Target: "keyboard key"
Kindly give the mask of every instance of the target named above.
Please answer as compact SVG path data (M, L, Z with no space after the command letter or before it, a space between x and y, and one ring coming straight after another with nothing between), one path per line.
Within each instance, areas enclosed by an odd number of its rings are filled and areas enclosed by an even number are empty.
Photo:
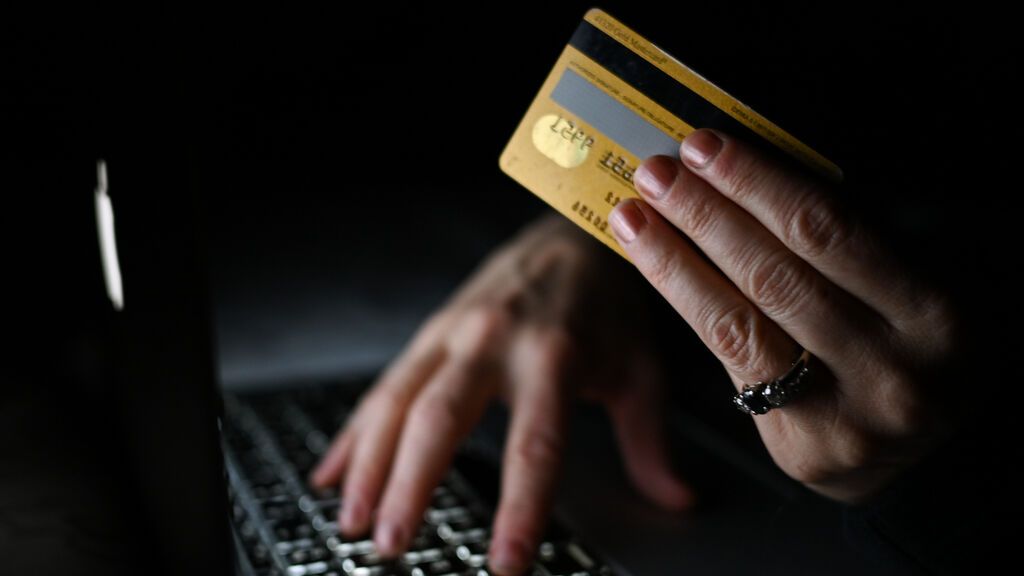
M413 566L426 563L434 562L444 558L444 552L439 548L428 548L430 549L419 550L415 550L405 553L402 560L407 564Z
M283 541L276 543L275 550L281 555L287 555L296 550L301 550L311 548L316 545L312 539L299 539L292 541Z
M325 560L330 557L330 552L325 548L317 546L311 548L295 550L287 556L289 563L296 564L301 564Z
M344 559L342 563L343 570L347 566L374 566L381 565L388 562L375 551L360 555L354 555Z
M445 523L451 524L460 522L471 521L472 517L470 512L466 507L458 506L451 508L429 508L424 512L424 517L427 522L434 525Z
M329 487L312 489L311 493L316 500L325 500L338 499L339 495L337 486L333 486Z
M336 497L336 492L332 495L329 494L324 497L317 496L303 495L299 498L298 503L299 508L305 512L310 513L316 511L320 511L329 516L336 516L338 507L340 503L340 499Z
M484 541L480 541L474 543L464 544L457 547L456 552L457 557L466 565L472 568L480 568L485 566L487 562L487 557L488 543Z
M264 518L271 521L275 521L296 520L304 517L296 505L290 502L285 503L275 502L267 502L262 505Z
M411 549L417 550L436 547L444 543L438 536L436 527L422 522L410 546Z
M448 544L454 546L485 540L487 537L487 530L483 528L473 528L461 531L455 530L448 524L443 524L438 527L438 536Z
M288 576L303 576L322 575L326 576L330 570L330 566L325 562L315 562L303 565L294 565L289 567L287 572Z
M357 576L361 574L372 576L378 575L383 576L402 572L400 568L392 561L380 558L375 552L361 557L348 558L342 561L342 570L351 576Z
M470 515L454 515L447 521L437 525L440 532L442 526L446 526L453 531L460 532L468 530L472 528L479 528L483 525Z
M320 456L326 452L330 445L330 440L328 436L319 430L312 430L306 434L305 443L307 449L313 454Z
M441 559L421 567L427 576L438 576L451 573L455 571L457 567L461 567L461 562L454 562L450 559Z
M538 553L538 560L552 575L569 576L586 575L588 571L596 566L594 560L576 544L571 542L560 544L554 544L550 542L543 542L539 548Z
M239 536L246 542L253 542L259 539L259 533L254 523L248 520L245 520L240 523L236 523Z
M339 529L338 524L336 520L336 516L330 518L330 519L321 514L318 514L312 519L311 524L314 530L326 534L339 534Z
M462 504L458 496L447 487L443 485L436 488L433 494L431 504L432 507L441 509L452 508L459 506Z
M339 558L345 559L356 556L369 554L375 552L375 546L372 540L364 540L353 542L332 542L330 538L328 541L328 548Z
M253 497L259 500L266 500L285 499L290 498L289 490L283 482L276 481L267 483L250 485L250 491Z
M388 574L386 566L373 566L371 567L352 567L351 570L346 570L346 574L349 576L385 576Z
M312 526L303 518L298 518L287 520L271 523L273 533L279 541L290 541L309 538L312 538L315 533Z
M556 556L556 550L554 546L551 542L543 542L539 547L538 553L539 559L543 562L552 562Z
M256 569L268 566L272 563L271 554L268 548L261 543L257 542L248 549L250 561Z

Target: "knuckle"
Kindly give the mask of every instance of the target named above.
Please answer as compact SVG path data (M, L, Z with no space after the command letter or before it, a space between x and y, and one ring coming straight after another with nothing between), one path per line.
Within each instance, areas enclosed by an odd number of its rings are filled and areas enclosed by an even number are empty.
M510 359L510 385L514 387L524 386L534 388L541 385L547 390L546 394L556 393L560 395L565 392L570 384L567 375L576 358L576 344L569 330L562 326L528 326L524 331Z
M669 288L672 284L680 266L678 261L678 257L674 251L670 250L664 250L652 256L646 264L646 275L652 285L659 288L663 291Z
M451 313L447 307L442 309L433 311L424 321L420 329L420 333L435 332L442 329L450 321Z
M712 168L725 183L728 194L737 199L741 200L755 194L765 186L767 176L765 170L758 169L757 161L746 154L737 146L730 142L723 149L715 160Z
M734 371L743 374L756 372L759 357L755 349L759 323L757 314L748 306L740 305L710 313L704 325L709 343L726 365Z
M480 322L493 330L506 319L519 318L524 316L531 303L531 293L528 287L524 285L508 292L498 295L490 305L494 309L488 313L491 317Z
M819 257L835 251L850 240L855 233L855 228L851 220L841 215L841 211L836 208L831 201L822 198L820 193L813 192L801 196L814 199L804 205L796 207L787 227L785 243L798 252L813 257Z
M564 442L562 435L552 428L537 427L524 433L523 437L516 443L513 453L513 457L528 468L549 469L557 465L563 452Z
M904 371L897 370L885 379L880 389L879 412L883 417L886 432L897 437L905 437L915 435L929 426L932 416L932 412L913 376Z
M788 475L798 482L808 485L822 484L828 481L835 475L835 471L825 463L822 459L812 455L801 453L792 456L790 460L783 466Z
M434 312L425 320L415 334L404 352L399 358L412 357L425 353L442 340L451 322L452 314L449 309L442 309Z
M532 356L548 364L562 361L572 355L575 346L573 337L565 327L559 326L551 326L537 331L529 341L528 345Z
M441 437L454 435L461 426L461 414L459 403L447 394L430 393L420 396L415 403L409 414L409 426L418 431L431 431L431 435Z
M365 406L368 413L373 414L396 412L401 412L406 409L407 401L405 395L401 393L393 386L377 386L370 397L365 401Z
M458 316L457 311L450 309L437 311L432 314L423 325L418 334L422 339L424 344L431 344L443 340L444 336L451 328Z
M847 442L852 438L850 429L844 427L842 430L833 429L830 433L813 437L806 437L801 434L802 440L783 449L776 447L771 452L774 460L792 479L809 486L826 486L853 469L849 464L857 457L855 453L860 449Z
M813 290L812 282L804 267L785 257L764 258L751 266L748 275L748 292L755 303L772 316L781 317L788 316L800 308Z
M367 478L367 471L363 468L354 468L344 482L344 497L351 501L358 500L366 501L375 498L379 492L371 487L372 485Z
M904 316L910 320L902 320L899 327L904 336L910 336L910 343L917 348L917 354L925 362L935 359L946 359L955 355L960 343L960 336L963 332L960 318L951 300L947 295L928 290L912 306L913 310Z
M507 324L509 320L509 314L506 307L499 305L481 305L473 308L467 312L466 323L470 325L477 330L482 338L487 337L503 329Z
M682 228L690 238L699 243L713 235L717 223L716 212L713 199L710 194L697 192L676 193L676 209Z
M859 430L853 430L841 436L833 448L831 457L825 467L828 477L835 478L847 477L851 475L861 475L880 464L881 453L878 440L871 435Z
M466 310L460 322L449 336L448 349L454 356L469 359L478 359L486 355L490 346L501 339L501 337L512 325L513 316L508 309L500 305L482 304Z

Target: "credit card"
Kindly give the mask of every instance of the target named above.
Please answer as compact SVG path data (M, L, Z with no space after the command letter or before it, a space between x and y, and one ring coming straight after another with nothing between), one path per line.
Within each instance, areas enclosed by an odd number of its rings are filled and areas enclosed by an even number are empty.
M678 157L679 142L696 128L713 128L737 136L756 145L776 148L832 181L842 180L842 172L835 164L689 68L600 9L590 9L566 46L499 159L503 171L619 254L625 255L611 234L607 219L611 209L623 199L637 196L631 179L640 161L657 154Z

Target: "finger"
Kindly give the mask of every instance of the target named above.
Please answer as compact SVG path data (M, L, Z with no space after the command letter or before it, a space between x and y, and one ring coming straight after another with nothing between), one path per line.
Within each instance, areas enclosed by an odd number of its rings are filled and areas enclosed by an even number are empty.
M876 312L834 284L786 246L756 219L673 158L658 156L645 161L635 174L636 186L649 204L694 242L749 300L805 348L810 350L833 370L856 371L874 363L866 360L887 327Z
M339 511L339 525L341 532L351 537L365 533L369 527L372 512L379 499L391 465L405 415L412 398L435 371L444 356L440 347L430 349L414 346L392 365L360 406L355 417L358 421L358 442L354 442L343 487L342 507Z
M512 417L504 458L501 495L495 519L489 557L492 569L499 574L520 574L529 566L542 536L563 452L565 411L566 370L571 361L571 344L568 335L556 330L530 329L519 338L513 354L512 364L516 369L513 374Z
M459 443L481 416L494 387L485 386L482 366L474 359L456 358L446 363L422 392L410 410L392 470L380 505L374 537L378 552L386 556L393 556L405 549L420 522L433 490L442 479Z
M688 167L757 219L788 247L835 283L881 313L886 318L900 319L916 312L922 301L922 290L864 227L840 208L834 195L811 178L768 158L735 138L710 130L699 130L687 137L681 147L681 158Z
M378 501L390 467L401 429L401 425L409 402L406 397L389 391L366 400L367 417L354 448L349 469L342 486L342 504L338 519L341 532L347 536L353 537L366 533L369 528L371 513Z
M799 350L798 345L776 324L768 319L741 294L738 289L699 255L664 218L642 201L627 200L620 203L610 215L613 232L624 250L640 271L695 331L709 349L739 382L767 381L783 372Z
M353 429L349 426L345 426L336 436L328 450L312 473L309 481L311 485L317 488L323 488L338 483L350 459L355 434Z
M393 466L380 504L374 538L378 550L382 555L393 556L406 548L413 532L420 522L432 492L447 470L457 445L481 416L488 400L493 397L496 379L491 348L499 343L510 319L499 311L480 310L475 312L467 312L463 322L453 331L446 362L419 394L409 411Z
M651 363L640 360L624 393L607 404L609 413L627 472L632 482L642 494L657 504L669 510L681 510L691 507L695 501L695 494L673 469L665 433L664 410L660 385Z

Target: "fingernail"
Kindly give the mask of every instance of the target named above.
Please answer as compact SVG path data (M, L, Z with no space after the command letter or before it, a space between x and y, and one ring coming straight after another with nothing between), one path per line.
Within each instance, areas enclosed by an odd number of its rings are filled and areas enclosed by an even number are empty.
M489 553L489 563L491 568L496 572L500 574L512 574L519 573L526 565L530 560L528 551L526 547L522 542L514 540L513 541L505 540L499 543Z
M363 501L354 498L353 500L344 502L342 508L341 527L342 531L347 533L352 534L360 530L365 524L368 513L367 508Z
M628 199L619 204L611 213L609 219L613 231L620 243L627 244L633 241L647 223L646 219L634 200Z
M385 556L392 556L397 555L403 545L403 532L400 526L389 521L382 521L377 527L374 539L378 552Z
M634 184L641 194L652 199L657 199L663 196L672 185L677 177L678 172L677 163L668 157L658 156L645 161L637 170L634 176Z
M681 147L681 156L684 162L695 168L702 168L709 164L721 150L724 144L722 140L714 131L704 129L692 133L683 140Z

